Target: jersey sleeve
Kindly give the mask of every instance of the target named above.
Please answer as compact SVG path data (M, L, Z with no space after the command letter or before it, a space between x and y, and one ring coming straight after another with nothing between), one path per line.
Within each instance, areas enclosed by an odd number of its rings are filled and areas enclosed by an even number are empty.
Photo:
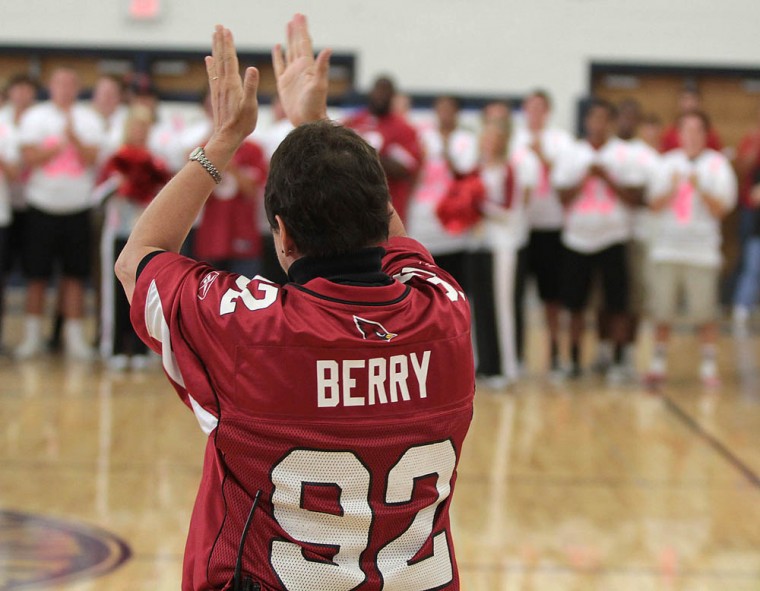
M207 265L171 252L161 252L152 256L139 272L131 305L131 321L138 335L150 348L161 356L163 369L181 399L194 413L203 431L208 435L216 428L219 418L217 392L224 389L214 382L226 374L225 359L233 358L234 339L219 337L223 332L218 311L219 293L235 285L238 275L217 271Z
M464 299L464 293L457 281L447 272L437 265L432 255L422 244L412 238L404 237L392 237L385 245L386 254L383 258L382 269L388 275L396 278L404 283L408 282L409 277L414 276L432 284L436 284L443 287L451 300Z

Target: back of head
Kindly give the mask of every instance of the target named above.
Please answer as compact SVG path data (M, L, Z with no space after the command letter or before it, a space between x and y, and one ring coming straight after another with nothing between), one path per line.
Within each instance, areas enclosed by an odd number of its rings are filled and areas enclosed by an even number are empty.
M278 228L275 216L279 215L301 254L305 256L327 257L355 252L365 247L387 241L389 220L389 194L385 175L375 150L353 131L328 121L320 121L300 126L292 131L280 145L272 157L265 193L265 202L268 221L273 229Z

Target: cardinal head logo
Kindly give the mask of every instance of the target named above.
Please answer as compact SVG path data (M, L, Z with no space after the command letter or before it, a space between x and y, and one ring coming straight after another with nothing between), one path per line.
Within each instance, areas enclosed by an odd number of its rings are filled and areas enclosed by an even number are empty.
M354 315L353 318L356 326L364 340L380 340L389 342L399 334L390 332L380 323L362 318Z

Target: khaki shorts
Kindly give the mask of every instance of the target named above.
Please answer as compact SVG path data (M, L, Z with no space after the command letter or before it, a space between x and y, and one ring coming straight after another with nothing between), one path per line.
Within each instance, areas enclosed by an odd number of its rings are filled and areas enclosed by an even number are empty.
M647 243L639 240L631 240L627 246L627 254L629 273L629 296L628 307L631 314L637 316L641 316L649 312L646 308L649 302L647 297L648 287L652 282L650 275L649 247Z
M675 320L679 315L681 301L686 303L686 318L696 324L704 324L714 321L718 314L718 301L719 269L715 268L678 263L651 262L651 282L649 291L651 312L655 322L669 323Z

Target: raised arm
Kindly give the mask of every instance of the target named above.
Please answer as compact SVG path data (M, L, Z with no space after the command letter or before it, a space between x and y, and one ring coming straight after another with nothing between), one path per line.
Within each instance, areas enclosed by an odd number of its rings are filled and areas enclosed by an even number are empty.
M331 49L323 49L315 59L307 21L304 15L296 14L287 26L287 46L285 52L280 44L274 47L272 53L273 65L276 78L279 99L289 121L295 126L327 118L327 99L329 62ZM394 208L389 203L390 213L389 236L406 236L404 226Z
M214 178L197 162L188 162L157 196L139 219L115 265L115 270L130 303L134 289L138 265L148 253L158 250L178 252L193 223L215 185ZM231 32L221 26L217 26L212 39L212 55L206 58L214 120L214 132L205 147L206 158L222 173L241 144L255 128L258 112L257 91L260 73L254 68L247 68L244 79L240 77L238 60Z

